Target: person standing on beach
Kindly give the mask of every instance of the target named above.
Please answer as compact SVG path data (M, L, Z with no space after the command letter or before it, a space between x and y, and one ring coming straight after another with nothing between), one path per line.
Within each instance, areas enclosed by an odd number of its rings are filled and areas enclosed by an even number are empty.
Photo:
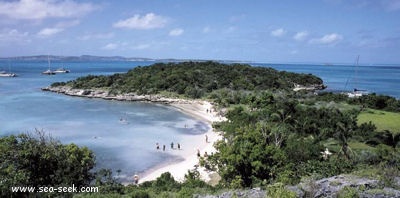
M171 144L171 149L173 149L174 145L174 143L172 141L171 143L170 146Z
M177 144L178 150L180 150L180 144L179 143Z
M157 141L156 145L156 149L159 150L160 146L159 148L159 143Z
M165 151L166 146L164 144L163 147L163 151Z

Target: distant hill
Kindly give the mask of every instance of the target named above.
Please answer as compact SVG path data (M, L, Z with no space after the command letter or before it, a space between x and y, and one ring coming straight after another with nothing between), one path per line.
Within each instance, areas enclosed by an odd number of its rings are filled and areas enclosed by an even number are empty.
M4 57L0 58L0 60L5 60L12 59L17 60L38 61L47 60L48 58L51 60L73 61L153 61L156 59L144 58L135 57L131 58L128 58L120 56L96 56L88 55L74 56L70 56L42 55L38 55L34 56L28 56L8 57Z
M37 55L33 56L28 56L6 57L0 57L0 60L6 60L13 59L11 60L33 61L48 61L48 57L50 60L71 61L144 61L167 62L178 62L193 61L200 62L209 61L211 60L193 59L176 59L172 58L162 59L157 59L138 57L134 57L112 56L96 56L90 55L72 56L42 55ZM247 61L231 60L214 60L212 61L231 63L235 62L237 63L242 62L246 62Z

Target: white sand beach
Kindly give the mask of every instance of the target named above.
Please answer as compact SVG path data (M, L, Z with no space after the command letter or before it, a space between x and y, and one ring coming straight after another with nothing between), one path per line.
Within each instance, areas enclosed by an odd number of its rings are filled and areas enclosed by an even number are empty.
M191 145L181 145L181 149L176 149L177 145L174 146L175 149L170 149L169 145L165 145L168 149L165 151L162 150L162 145L160 145L160 152L166 152L168 154L173 155L183 160L172 161L161 164L148 170L143 173L139 173L139 183L154 180L160 176L163 172L170 172L177 181L184 181L184 176L189 170L193 170L195 166L199 164L199 160L197 156L198 150L203 157L205 153L210 154L215 152L214 143L222 137L219 134L213 131L212 126L213 122L226 120L226 118L220 116L215 110L212 104L208 101L196 100L188 100L173 98L168 98L158 95L138 95L130 93L113 96L110 96L107 90L97 89L76 89L66 86L61 86L57 87L50 87L42 88L42 90L54 92L72 96L95 98L100 98L109 100L132 101L137 101L157 103L171 106L184 113L208 124L209 129L205 134L197 135L189 135L182 141ZM210 173L206 172L204 168L201 167L197 169L200 173L203 180L208 181ZM132 177L131 183L133 183L133 174ZM206 143L206 136L208 141ZM189 128L192 126L186 126ZM127 185L128 183L123 183Z
M199 159L197 155L197 148L203 157L205 152L209 154L215 152L214 143L222 137L219 134L213 131L211 124L216 121L220 121L225 118L219 116L214 110L210 111L213 107L212 104L206 101L187 101L185 102L176 102L169 104L180 111L186 114L205 122L209 125L210 130L203 134L190 137L191 145L182 145L182 150L175 149L170 151L171 154L178 156L183 159L183 161L166 163L147 171L141 175L139 175L140 177L139 183L154 180L158 177L165 172L170 172L173 177L178 181L184 181L184 175L190 170L192 170L196 167L194 166L199 164ZM200 167L197 170L199 171L202 179L206 181L210 180L209 173L204 168ZM206 142L206 137L207 135L208 142Z

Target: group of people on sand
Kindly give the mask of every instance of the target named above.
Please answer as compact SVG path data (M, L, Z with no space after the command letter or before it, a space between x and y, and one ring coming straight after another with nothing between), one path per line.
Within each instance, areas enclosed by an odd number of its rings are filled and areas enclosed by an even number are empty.
M201 156L200 150L198 148L197 150L197 157L200 158ZM207 158L208 156L208 155L207 151L205 151L203 156L205 157L203 158ZM211 154L213 154L212 152Z
M174 147L174 143L172 142L171 141L170 148L173 150L177 149L176 148ZM159 150L160 150L160 145L157 141L156 145L156 149ZM181 144L179 143L177 143L177 148L178 150L181 150ZM162 149L164 151L166 150L166 146L164 143Z

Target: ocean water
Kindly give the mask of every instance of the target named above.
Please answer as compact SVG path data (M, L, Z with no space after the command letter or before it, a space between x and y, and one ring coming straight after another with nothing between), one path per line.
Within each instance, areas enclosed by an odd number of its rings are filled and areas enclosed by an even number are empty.
M54 82L61 81L66 81L90 74L99 75L108 75L120 72L124 72L139 65L149 65L154 62L52 62L52 68L64 67L70 69L72 73L49 76L41 75L41 72L47 69L47 61L0 61L0 70L8 70L8 64L11 64L11 71L18 74L18 78L0 78L0 136L42 130L64 143L72 143L88 147L94 151L96 155L97 168L110 168L115 171L121 170L121 179L125 180L134 174L143 172L166 161L180 160L166 152L155 151L156 142L167 145L172 142L179 142L186 148L193 146L190 142L182 142L188 137L208 131L207 125L168 106L136 102L123 102L65 96L59 94L41 91L40 88L47 86ZM357 88L388 95L400 98L400 66L359 66L356 75L354 66L292 65L270 64L252 64L260 66L270 66L279 70L284 70L302 73L311 73L321 77L330 90L352 90L357 84ZM125 118L129 123L120 123L119 118ZM183 128L186 123L190 128Z
M110 168L115 171L121 170L121 180L125 181L136 173L140 173L167 161L180 160L168 152L156 151L156 142L169 146L170 142L181 143L184 148L188 148L190 143L183 142L187 136L202 134L208 130L207 125L176 110L169 106L137 102L128 102L72 97L49 92L44 92L39 88L49 86L52 82L72 80L80 76L84 76L89 74L106 75L118 72L125 72L138 65L147 65L152 62L72 62L64 63L56 62L52 63L52 67L65 67L71 70L71 73L48 76L40 73L47 69L47 62L31 62L26 61L13 63L10 70L20 76L15 78L0 78L0 136L25 132L33 132L37 130L41 130L64 143L72 143L88 147L94 151L96 155L97 168ZM128 122L120 122L121 117ZM185 128L186 123L189 127Z
M271 67L280 70L289 71L299 73L310 73L320 77L323 79L325 85L327 85L327 91L351 91L355 88L361 90L365 90L369 93L373 93L389 95L400 99L400 65L383 65L365 66L361 65L357 67L350 65L323 65L301 64L252 64L254 65L266 67Z

